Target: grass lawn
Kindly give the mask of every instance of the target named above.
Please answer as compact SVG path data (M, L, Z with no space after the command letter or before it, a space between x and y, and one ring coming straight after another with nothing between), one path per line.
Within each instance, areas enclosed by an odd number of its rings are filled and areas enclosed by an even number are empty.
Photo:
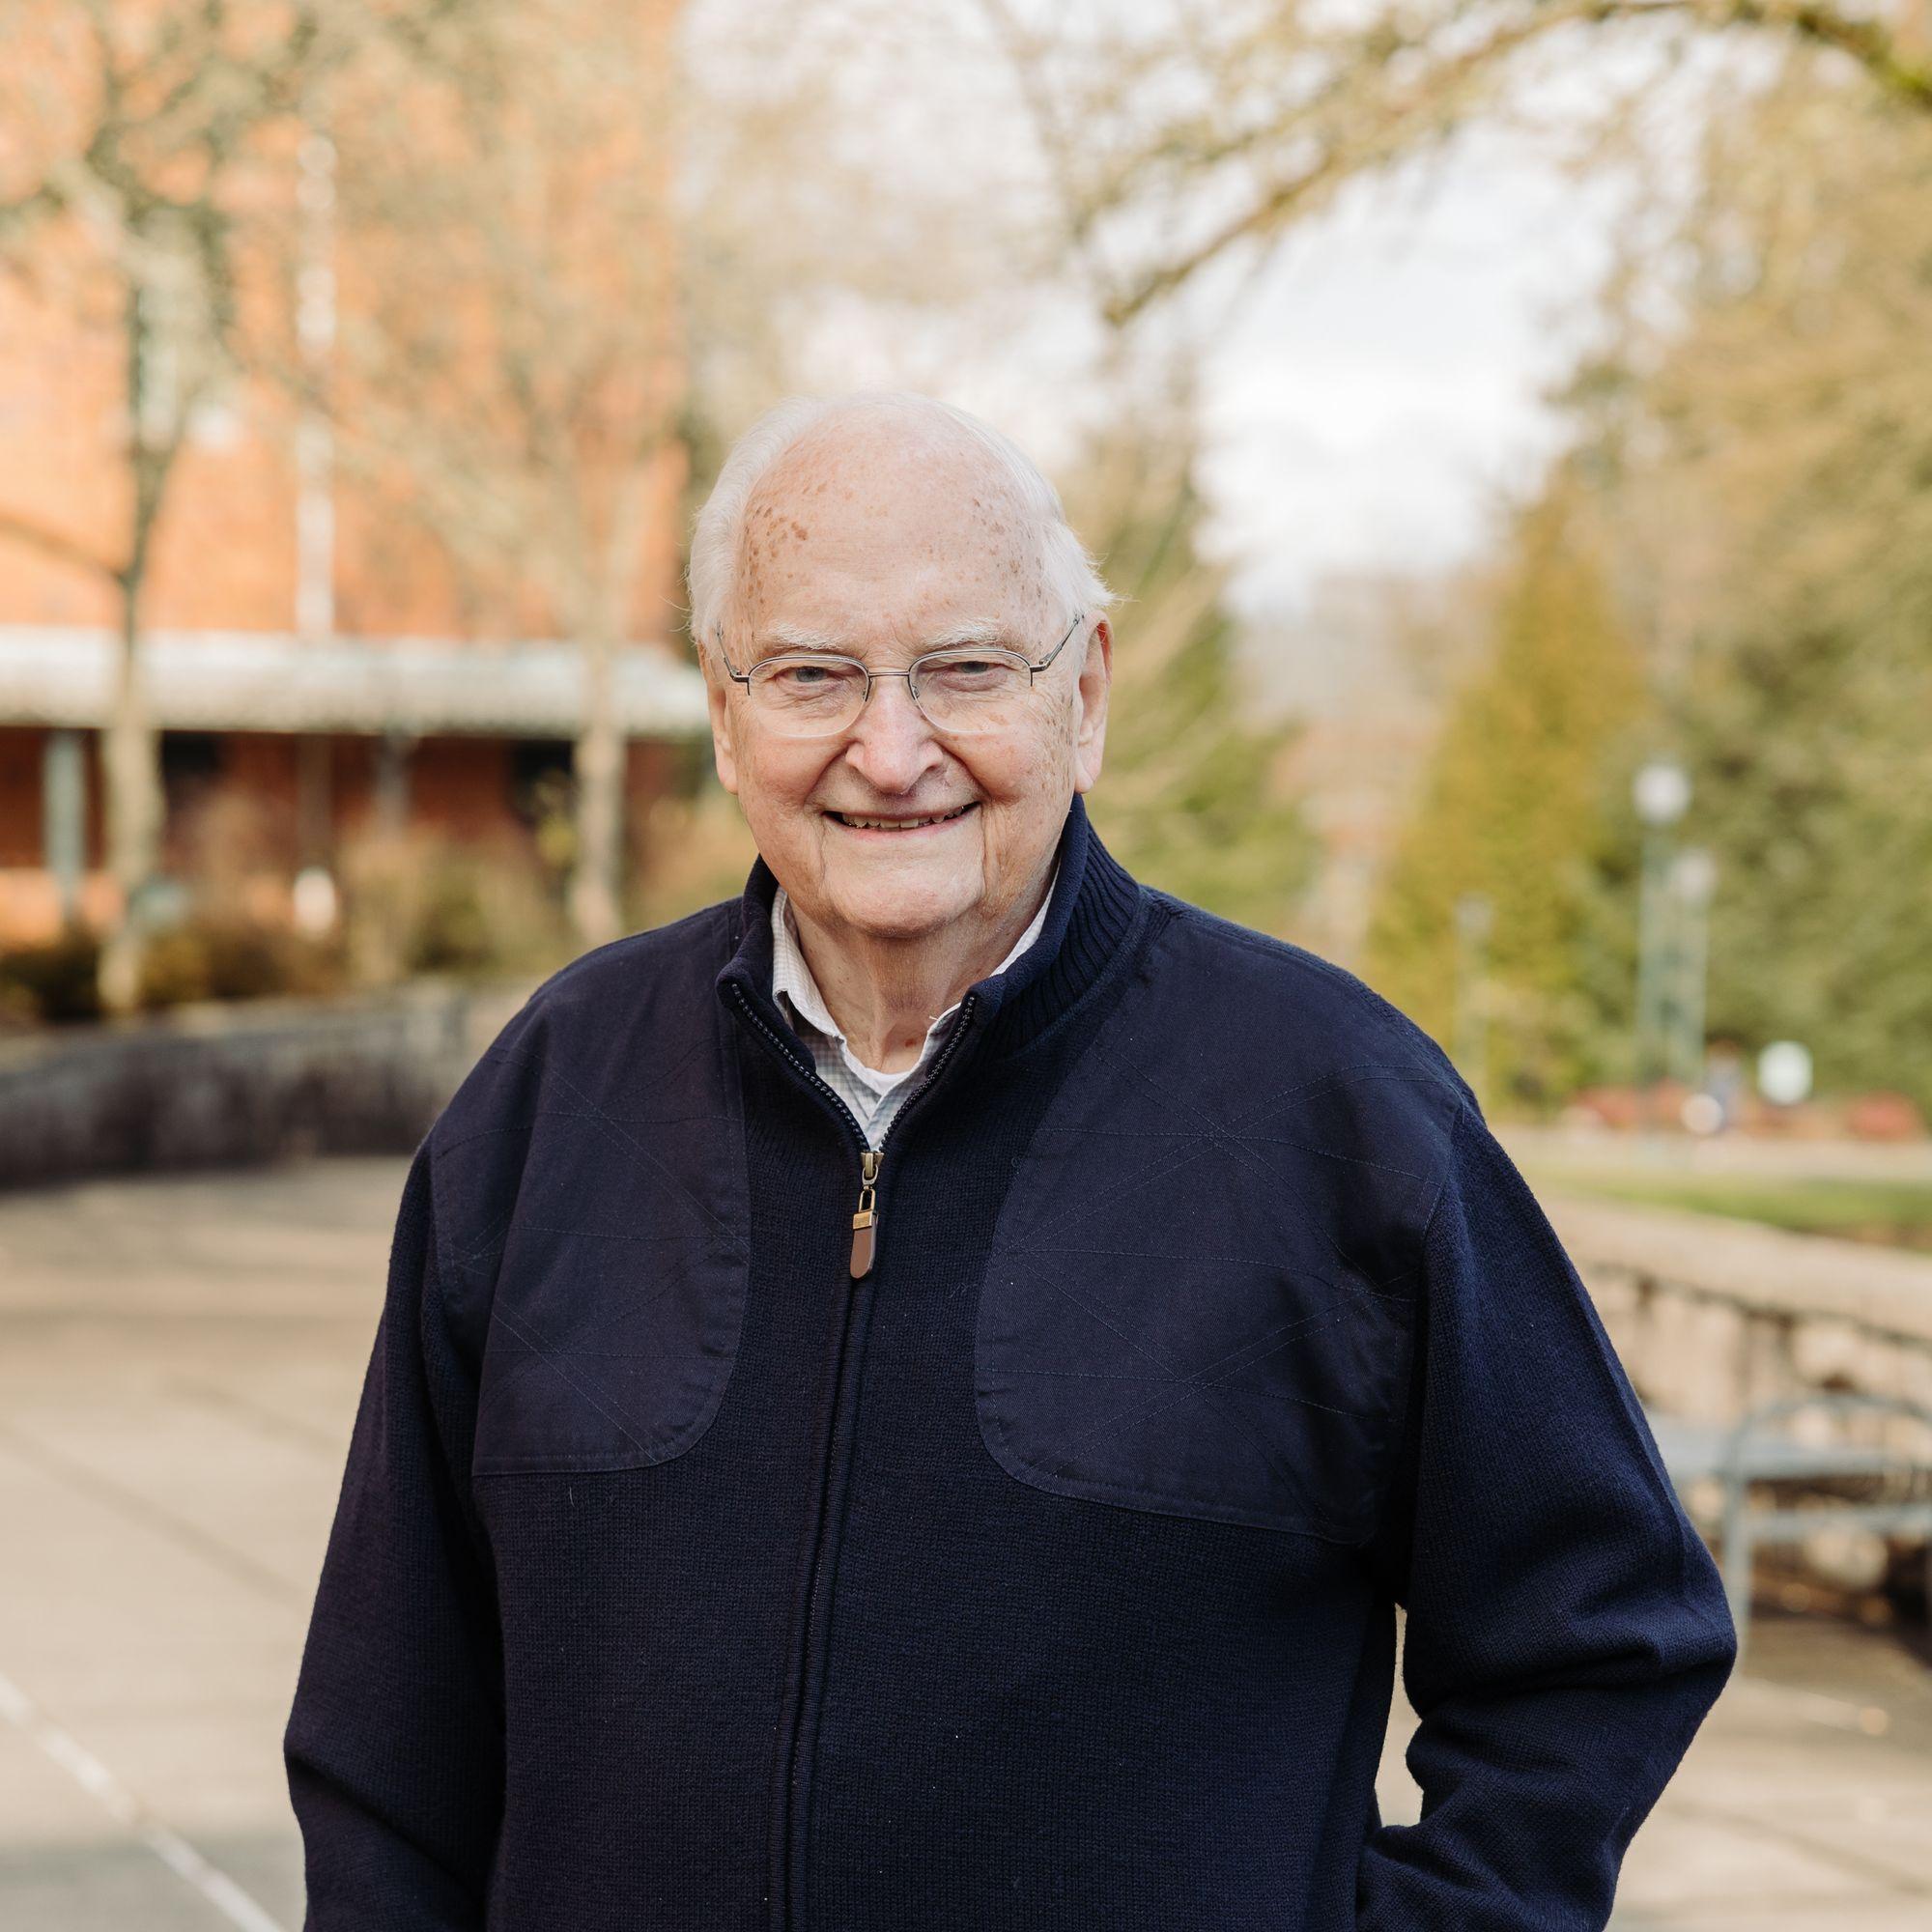
M1918 1181L1736 1176L1688 1176L1574 1168L1567 1165L1539 1163L1522 1169L1535 1186L1751 1220L1793 1231L1932 1252L1932 1184Z

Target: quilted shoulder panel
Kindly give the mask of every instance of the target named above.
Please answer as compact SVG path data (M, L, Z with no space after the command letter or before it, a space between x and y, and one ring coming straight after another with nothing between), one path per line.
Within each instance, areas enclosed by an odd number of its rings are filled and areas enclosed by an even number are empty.
M982 1285L976 1328L976 1405L984 1446L1013 1477L1054 1493L1153 1511L1302 1532L1353 1546L1374 1532L1406 1398L1422 1231L1443 1175L1459 1086L1431 1042L1340 969L1183 906L1055 1097L1013 1179Z
M734 1365L748 1289L745 1152L734 1048L711 985L729 945L722 907L589 954L547 984L498 1037L433 1131L443 1291L478 1366L479 1403L472 1475L626 1468L663 1462L693 1446L716 1414Z

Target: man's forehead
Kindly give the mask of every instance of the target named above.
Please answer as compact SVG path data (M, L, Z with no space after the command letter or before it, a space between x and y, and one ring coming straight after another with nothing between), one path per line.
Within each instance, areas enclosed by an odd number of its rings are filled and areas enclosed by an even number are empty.
M1016 613L962 607L958 611L937 611L932 615L847 622L838 617L813 621L785 612L768 613L753 624L752 638L761 654L790 649L847 651L876 639L916 652L962 644L996 644L1025 650L1033 640Z
M764 652L787 648L903 648L909 652L952 643L997 643L1025 651L1035 642L1045 606L1037 586L991 576L925 568L898 576L887 571L855 578L831 568L819 572L802 571L748 587L738 609L747 639Z
M903 440L855 436L819 440L781 458L748 498L739 587L744 616L759 629L781 620L837 635L859 623L912 643L951 630L968 641L974 622L1008 635L1035 624L1042 598L1038 534L1012 486L989 456Z
M970 532L977 545L1001 548L1027 541L1027 516L1009 478L985 451L968 451L930 441L830 432L781 456L753 488L746 504L747 535L808 541L814 526L830 531L910 528L925 523L945 531Z
M1011 480L986 446L965 436L945 434L928 425L883 414L838 417L810 429L772 463L758 488L782 488L788 483L821 484L836 479L841 486L889 492L901 488L908 474L973 490L975 494L1010 493Z

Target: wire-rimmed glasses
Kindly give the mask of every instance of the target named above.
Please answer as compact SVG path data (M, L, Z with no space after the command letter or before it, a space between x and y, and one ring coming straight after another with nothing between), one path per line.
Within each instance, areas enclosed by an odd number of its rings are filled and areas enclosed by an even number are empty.
M923 653L902 670L876 669L846 654L815 650L788 650L760 660L742 672L732 668L724 650L722 626L714 631L728 676L745 687L761 724L777 735L793 738L831 736L848 729L859 719L878 677L905 677L913 702L935 730L950 736L978 735L1009 728L1019 721L1036 676L1050 667L1089 613L1081 611L1050 653L1037 663L1004 646L974 644L950 646Z

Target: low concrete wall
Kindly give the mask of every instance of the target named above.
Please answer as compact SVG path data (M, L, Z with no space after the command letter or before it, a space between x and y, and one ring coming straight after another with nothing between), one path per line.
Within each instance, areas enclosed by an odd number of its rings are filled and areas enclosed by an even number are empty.
M1854 1390L1932 1405L1932 1257L1675 1209L1616 1205L1550 1191L1538 1196L1583 1279L1633 1382L1648 1403L1690 1420L1725 1424L1764 1402L1831 1389Z
M1932 1407L1932 1257L1678 1210L1612 1204L1551 1192L1538 1196L1581 1276L1634 1385L1648 1406L1692 1422L1728 1426L1765 1403L1841 1391L1895 1398ZM1932 1581L1923 1543L1835 1524L1826 1509L1815 1531L1786 1557L1804 1577L1861 1595L1880 1587L1919 1600ZM1876 1417L1875 1436L1902 1458L1922 1459L1932 1452L1932 1432L1909 1415ZM1690 1483L1684 1500L1700 1528L1719 1530L1723 1497L1715 1478ZM1813 1409L1788 1425L1810 1439L1830 1439L1831 1419Z
M526 995L527 987L479 990L424 984L388 994L325 1002L266 1002L189 1008L139 1021L58 1029L0 1042L0 1188L45 1185L93 1175L252 1164L307 1152L411 1151L468 1069Z
M342 1001L204 1006L139 1022L57 1029L0 1043L0 1187L45 1185L91 1175L254 1164L306 1152L407 1152L527 993L527 985L479 990L431 984ZM1671 1209L1629 1206L1539 1189L1539 1197L1578 1269L1633 1381L1649 1404L1695 1421L1728 1422L1761 1402L1825 1388L1852 1388L1932 1404L1932 1258Z

